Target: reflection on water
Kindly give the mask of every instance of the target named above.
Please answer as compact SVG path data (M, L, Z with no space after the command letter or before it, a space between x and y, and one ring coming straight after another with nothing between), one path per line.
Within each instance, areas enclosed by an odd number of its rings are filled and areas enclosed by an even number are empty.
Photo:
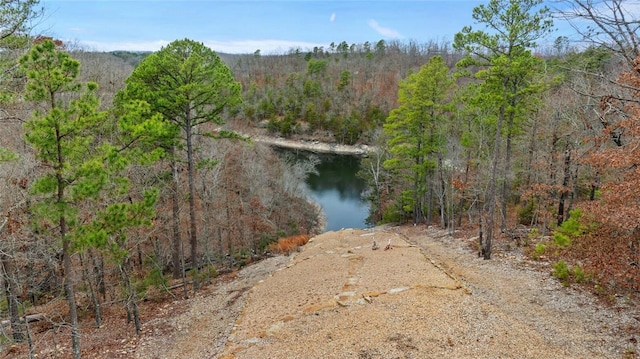
M338 155L320 155L321 163L317 166L318 174L311 174L307 180L306 184L310 197L316 201L324 210L327 221L327 231L338 230L342 228L367 228L366 220L369 210L368 204L360 197L367 186L364 181L355 175L359 169L360 159L354 156Z

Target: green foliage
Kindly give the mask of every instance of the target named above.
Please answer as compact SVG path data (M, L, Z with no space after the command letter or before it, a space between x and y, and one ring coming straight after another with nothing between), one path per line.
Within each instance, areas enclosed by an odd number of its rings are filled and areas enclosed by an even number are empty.
M275 116L277 112L274 103L269 99L264 98L260 102L256 110L256 115L257 115L259 119L273 119Z
M71 248L80 249L90 246L104 247L111 236L117 237L127 228L147 224L153 213L156 195L154 190L148 191L140 202L129 201L106 204L106 198L116 201L129 193L129 180L120 174L132 163L150 163L162 154L158 151L147 151L131 145L135 142L143 145L156 141L171 129L162 126L159 118L150 115L147 108L138 103L137 111L132 111L118 122L119 137L123 142L121 147L102 141L98 134L107 118L105 113L98 111L99 102L95 94L97 87L92 82L83 86L75 81L80 64L67 53L59 50L52 41L46 41L35 47L21 59L21 65L26 71L28 79L26 97L31 100L46 103L50 106L48 112L36 112L33 118L25 124L27 141L36 149L37 159L52 165L49 171L34 181L31 190L38 197L33 206L38 221L57 226L62 219L67 223L61 240L73 240ZM77 219L81 205L93 204L92 216L83 215L83 221ZM70 95L71 100L66 103L56 99L61 91Z
M135 66L141 62L146 57L151 54L151 52L137 51L134 52L130 51L112 51L111 54L121 59L125 62Z
M331 131L338 142L350 145L357 143L363 131L362 127L363 123L355 112L347 116L342 116L338 115L333 117L329 120L329 126Z
M555 230L553 235L554 241L560 248L570 246L572 239L580 236L595 229L594 224L581 224L582 213L579 209L575 209L570 212L570 217L566 220Z
M406 220L406 216L403 210L396 206L390 206L385 208L382 215L382 223L401 223Z
M277 242L279 238L279 236L270 234L262 234L260 238L257 242L257 248L261 253L265 251L268 247L271 244ZM281 235L280 237L284 237L284 235Z
M561 281L564 286L568 286L569 285L570 273L569 269L566 263L562 260L559 261L553 264L553 270L552 275Z
M129 182L124 174L128 166L142 157L150 160L160 154L152 151L150 157L142 156L143 150L134 151L136 142L145 143L140 139L164 130L153 125L154 117L139 122L137 117L125 119L117 125L104 123L111 119L105 112L99 111L99 101L96 94L97 87L95 83L80 84L76 79L79 73L80 63L55 45L53 41L47 40L35 46L20 59L21 68L27 75L25 98L37 103L31 119L25 123L25 139L32 147L42 170L40 177L35 179L31 188L32 219L36 228L48 230L57 241L53 242L62 257L65 280L65 291L71 319L74 357L80 358L80 344L74 284L69 278L72 265L70 255L91 246L107 248L117 262L121 264L128 254L126 246L128 229L149 223L154 214L156 191L148 190L141 201L133 201L134 192L129 193ZM124 142L122 148L106 141L107 136L102 136L105 129L112 131L117 128L128 131L113 133Z
M138 282L139 284L135 291L138 293L144 293L151 287L155 287L156 289L163 290L168 287L168 278L164 274L160 268L154 267L143 277L141 281Z
M338 90L343 90L348 86L350 86L352 79L352 75L350 71L346 70L345 70L341 73L340 78L340 80L337 87Z
M569 246L571 243L571 239L569 236L562 233L556 232L553 236L554 243L559 247L562 248Z
M270 133L277 133L280 131L280 127L279 122L276 118L272 118L268 121L267 128Z
M579 265L572 268L567 265L565 261L560 260L553 264L553 270L552 275L561 281L564 286L568 286L572 281L576 283L584 283L588 282L592 277L582 269Z
M400 83L398 102L399 107L391 111L384 126L384 131L388 138L388 145L391 158L385 162L385 167L412 182L413 200L405 202L412 209L404 208L409 212L413 212L415 217L421 210L421 205L426 189L427 176L435 166L437 155L445 152L445 132L447 121L447 113L452 110L450 99L450 91L453 87L454 83L443 57L435 56L416 73L410 75Z
M198 42L187 39L174 41L165 47L145 58L126 81L126 88L118 94L118 103L124 104L132 100L143 100L150 104L152 110L163 115L166 120L174 123L185 131L188 126L192 127L207 122L223 124L222 114L225 109L237 106L241 103L240 84L235 81L229 68L214 51Z
M582 213L579 209L575 209L570 212L570 217L562 223L560 227L555 231L564 234L568 236L578 236L584 234L584 229L579 220L582 218Z
M517 211L518 217L518 221L520 224L530 226L533 222L533 221L537 205L537 201L532 199L526 202L524 206L518 207Z
M587 281L591 277L579 266L577 266L573 268L573 277L576 283L583 283Z
M18 159L18 155L12 152L7 149L0 147L0 163L5 162L13 161L17 159Z
M328 68L328 63L326 60L322 60L310 59L307 64L307 74L311 76L322 76L326 74L327 66Z
M487 3L474 7L472 16L475 22L484 25L487 30L475 30L470 26L465 26L454 38L454 48L465 52L466 56L455 65L462 70L460 76L468 76L475 80L470 82L469 88L460 95L470 119L468 143L479 145L477 135L470 132L476 129L482 129L486 137L495 139L490 146L478 147L489 149L478 155L490 158L490 164L486 195L484 199L487 225L489 229L482 249L485 259L491 258L492 229L496 210L499 179L503 177L502 196L506 201L511 184L508 179L511 173L505 173L511 166L510 157L506 156L504 160L506 164L502 165L503 158L500 150L506 137L508 146L511 146L511 140L521 133L523 125L532 112L538 105L538 94L546 89L545 76L538 76L544 72L544 61L532 55L531 50L536 47L536 41L544 37L552 31L552 20L549 8L543 5L543 0L491 0ZM510 153L511 147L508 147L506 153Z
M546 245L542 243L537 243L532 254L532 258L534 259L538 259L539 258L543 255L545 254L547 247Z
M303 86L303 91L304 95L308 98L316 98L320 96L321 96L322 92L319 82L309 79L308 79L304 81Z
M306 104L304 109L303 114L304 119L308 122L312 130L319 129L322 125L322 115L318 112L314 103L310 102Z
M211 280L215 278L218 274L215 266L211 264L204 267L200 269L190 269L187 273L188 277L195 283L211 283Z

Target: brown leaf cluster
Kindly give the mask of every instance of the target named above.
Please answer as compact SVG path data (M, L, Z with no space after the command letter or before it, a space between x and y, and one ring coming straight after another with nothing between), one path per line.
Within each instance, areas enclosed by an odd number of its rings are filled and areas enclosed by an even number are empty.
M632 231L639 226L640 212L640 163L640 56L635 60L634 67L631 71L621 74L618 81L626 87L630 95L630 99L619 104L625 111L623 119L619 122L615 130L623 134L624 143L620 146L600 146L589 158L589 163L598 169L603 178L602 197L598 204L589 206L590 210L605 222L610 222L628 231ZM610 137L613 129L607 128L602 133L603 144L605 139ZM608 98L602 106L609 106L610 102L619 100Z
M283 254L287 255L297 250L301 246L305 245L309 240L309 235L297 235L293 236L281 238L276 242L269 245L269 250L274 253Z

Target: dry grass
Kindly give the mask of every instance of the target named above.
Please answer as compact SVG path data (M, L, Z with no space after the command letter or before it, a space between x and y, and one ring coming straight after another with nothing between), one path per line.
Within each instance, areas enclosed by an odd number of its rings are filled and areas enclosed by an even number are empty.
M291 253L298 250L299 247L305 245L309 240L309 235L297 235L293 236L281 238L276 242L269 245L269 250L274 253L289 255Z

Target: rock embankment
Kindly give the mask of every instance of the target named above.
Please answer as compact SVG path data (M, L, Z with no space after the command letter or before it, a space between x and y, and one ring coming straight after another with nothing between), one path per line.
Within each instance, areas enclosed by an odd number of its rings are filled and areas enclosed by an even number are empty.
M302 150L320 153L338 154L345 155L366 156L373 150L373 146L363 145L357 145L353 146L331 143L325 143L317 141L291 140L278 137L272 137L259 135L257 136L251 136L252 140L263 143L282 148Z

